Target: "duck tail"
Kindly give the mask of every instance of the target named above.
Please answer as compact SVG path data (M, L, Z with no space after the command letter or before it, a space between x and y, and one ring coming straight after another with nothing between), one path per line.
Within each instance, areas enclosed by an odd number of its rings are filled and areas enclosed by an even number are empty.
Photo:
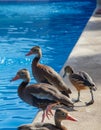
M68 99L69 98L64 95L63 94L60 98L61 104L62 104L68 107L72 107L73 109L74 105L73 102Z
M67 93L68 91L68 94L71 94L72 92L68 87Z
M68 90L66 91L62 91L62 95L63 94L68 97L70 98L69 94L73 93L72 92L68 87Z

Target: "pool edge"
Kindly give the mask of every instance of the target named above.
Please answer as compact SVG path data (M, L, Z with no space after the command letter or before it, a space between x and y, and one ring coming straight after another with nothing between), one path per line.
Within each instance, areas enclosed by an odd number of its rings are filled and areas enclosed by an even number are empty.
M100 27L101 16L98 14L96 14L96 9L95 9L92 15L88 21L85 27L85 28L76 44L71 53L69 57L66 61L61 71L60 72L61 77L63 73L63 69L66 64L68 64L72 66L77 70L81 70L81 69L86 71L92 75L92 77L96 83L98 87L100 83L100 68L101 62L99 58L101 57L96 57L99 55L101 47L100 43L101 39L100 35L101 33L101 25ZM87 122L88 121L80 121L79 128L80 129L84 130L92 129L92 130L99 129L101 127L100 123L97 122L98 118L100 121L101 117L99 116L98 116L94 119L96 120L94 123L93 119L91 122L91 120ZM95 104L88 107L82 110L84 112L80 112L78 117L78 112L73 113L74 116L80 118L82 118L83 115L81 114L86 114L87 110L87 109L91 109L91 112L95 110L98 115L100 115L99 110L97 106L99 105L99 100L97 100L97 96L101 91L100 89L99 91L95 93L95 96L96 100ZM39 112L33 122L33 123L38 122L41 120L41 112ZM73 129L78 130L78 125L76 124L77 125L72 125L72 130ZM67 84L72 88L72 86L67 79L64 79ZM95 58L94 61L90 62L89 61L90 56ZM46 118L45 122L49 122L53 122L53 119L52 119L49 121ZM93 115L88 115L89 117L89 119L92 118ZM82 127L82 123L83 125L85 122L85 126L87 126L88 127ZM100 61L100 64L96 63L96 60ZM76 91L74 89L74 96L76 95ZM100 46L98 48L94 45L96 44L96 45ZM69 122L67 126L71 128L71 126L69 126ZM82 60L83 56L86 59ZM94 124L94 126L93 128L91 124ZM85 61L88 61L88 63L85 63ZM98 107L101 108L101 105ZM80 53L81 51L82 53L81 55ZM95 75L97 72L97 76ZM85 101L87 98L86 96ZM85 95L87 94L85 93L84 93ZM95 35L95 39L94 37ZM87 114L89 114L88 112ZM95 44L94 43L95 41ZM80 49L80 52L79 51ZM78 58L79 57L81 58ZM93 58L92 59L93 61ZM95 69L96 68L98 69Z

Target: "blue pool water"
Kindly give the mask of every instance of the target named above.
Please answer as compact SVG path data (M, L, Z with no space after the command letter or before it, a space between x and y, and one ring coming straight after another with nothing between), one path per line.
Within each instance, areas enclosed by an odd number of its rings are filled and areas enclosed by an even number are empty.
M34 45L38 45L42 48L43 56L41 60L41 63L52 66L58 73L65 62L81 33L85 26L95 7L95 0L69 0L60 2L30 2L28 3L24 2L20 3L16 2L1 2L0 5L0 129L7 130L16 129L19 125L32 122L32 121L36 114L38 110L30 106L25 103L18 97L17 92L17 87L22 80L11 83L9 82L12 77L14 77L17 71L22 68L26 68L30 71L31 75L31 83L36 82L32 76L31 69L31 63L34 56L29 57L25 57L25 55Z

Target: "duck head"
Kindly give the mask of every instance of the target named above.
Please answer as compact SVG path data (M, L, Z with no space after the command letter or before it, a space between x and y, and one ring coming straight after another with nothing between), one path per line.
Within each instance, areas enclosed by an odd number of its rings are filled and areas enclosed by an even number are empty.
M35 46L32 48L31 49L26 55L26 56L30 56L30 55L34 54L38 56L41 56L42 55L41 48L39 46Z
M78 120L76 119L69 114L68 111L62 108L58 108L55 113L55 118L56 118L61 121L63 120L67 120L76 121Z
M16 81L14 80L22 79L24 81L28 81L29 83L30 79L30 75L28 70L26 69L22 69L17 72L15 77L11 79L13 80L10 81Z
M65 69L64 70L63 79L65 77L68 72L70 74L74 72L73 71L72 67L68 66L67 66L63 68Z

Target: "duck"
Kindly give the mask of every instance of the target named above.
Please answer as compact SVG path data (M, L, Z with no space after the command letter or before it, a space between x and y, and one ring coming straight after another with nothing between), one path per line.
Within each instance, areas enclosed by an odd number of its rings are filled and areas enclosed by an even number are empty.
M63 108L57 108L54 115L54 120L55 124L47 123L37 123L29 125L23 125L18 127L18 130L26 130L24 129L29 130L67 130L67 129L62 123L63 120L68 120L77 122L78 120L69 114L67 110Z
M68 66L64 67L64 72L63 77L65 77L67 72L68 74L69 72L69 78L70 82L71 82L78 92L78 97L76 101L75 99L75 102L79 102L80 100L80 91L82 90L89 89L91 94L91 100L88 102L86 102L86 105L90 105L94 103L94 100L93 91L96 91L97 89L95 84L91 77L88 73L84 71L80 71L77 73L75 73L72 67L67 65Z
M33 54L35 55L35 57L32 62L32 73L34 77L38 83L47 83L53 85L55 87L64 94L69 97L70 97L71 92L72 93L70 89L71 88L68 88L66 84L63 80L63 79L52 67L44 65L44 64L39 63L40 58L41 60L42 55L42 51L40 47L39 46L35 46L33 47L32 47L30 51L25 55L28 56L29 56Z
M54 87L52 87L52 85L44 83L37 83L28 85L28 84L30 81L30 74L28 70L24 68L24 69L19 70L16 74L10 81L12 82L13 81L17 81L15 80L21 79L23 80L20 84L18 88L18 96L25 102L30 105L38 108L43 110L42 118L41 123L42 121L43 123L46 116L49 120L49 115L52 115L53 117L53 114L51 110L54 106L56 106L60 104L62 105L62 104L68 108L73 108L74 105L73 104L68 97L62 94L59 90Z

